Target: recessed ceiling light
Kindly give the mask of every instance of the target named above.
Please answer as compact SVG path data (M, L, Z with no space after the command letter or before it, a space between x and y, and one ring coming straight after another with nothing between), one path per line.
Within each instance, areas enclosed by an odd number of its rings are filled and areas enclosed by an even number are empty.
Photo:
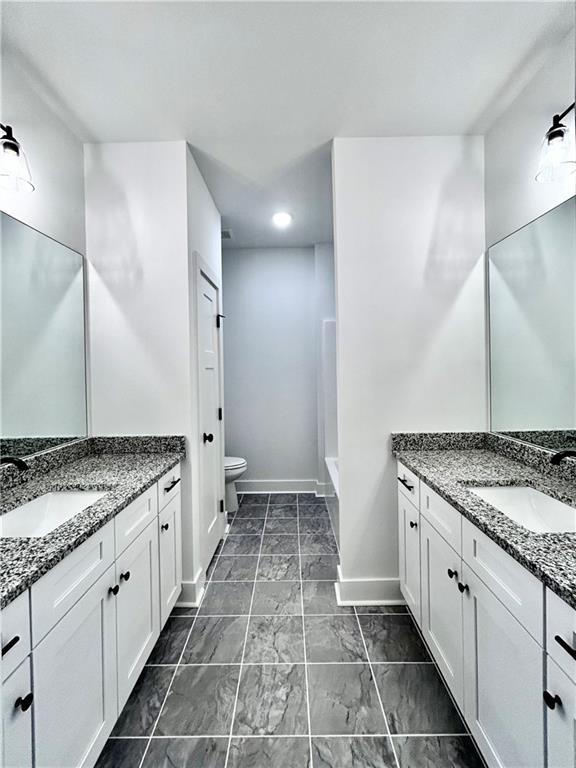
M278 212L273 215L272 219L273 223L277 228L284 229L290 226L293 220L293 218L291 214L287 212Z

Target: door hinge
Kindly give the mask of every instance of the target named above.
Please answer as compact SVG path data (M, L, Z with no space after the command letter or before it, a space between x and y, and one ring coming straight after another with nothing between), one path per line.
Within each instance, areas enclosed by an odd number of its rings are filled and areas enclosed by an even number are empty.
M219 328L221 327L221 319L224 319L226 316L222 314L217 314L216 317L216 327Z
M220 512L223 513L225 510L224 505L224 501L222 498L219 503Z
M218 420L221 421L223 420L223 411L222 407L219 407L218 410Z

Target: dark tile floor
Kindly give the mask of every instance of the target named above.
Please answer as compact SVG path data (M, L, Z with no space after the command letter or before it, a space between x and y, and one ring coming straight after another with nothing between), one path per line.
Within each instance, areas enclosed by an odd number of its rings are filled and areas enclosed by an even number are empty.
M310 494L244 494L238 513L231 517L229 533L208 571L208 584L200 609L175 608L100 758L97 768L483 768L483 764L409 614L401 607L338 607L334 590L338 552L325 504Z

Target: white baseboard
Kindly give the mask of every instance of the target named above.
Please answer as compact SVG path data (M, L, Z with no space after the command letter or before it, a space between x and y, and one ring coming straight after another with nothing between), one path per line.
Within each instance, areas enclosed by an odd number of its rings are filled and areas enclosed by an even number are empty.
M199 571L194 581L182 581L182 590L175 607L199 607L204 593L206 577L204 571Z
M401 596L399 578L349 579L342 578L341 566L338 564L338 580L335 586L337 602L339 606L372 605L402 605L406 602Z
M317 481L314 479L302 480L240 480L236 481L236 488L238 493L263 493L286 492L316 492Z
M327 483L315 482L315 491L317 496L321 496L323 497L327 496L330 491L331 487L331 483Z

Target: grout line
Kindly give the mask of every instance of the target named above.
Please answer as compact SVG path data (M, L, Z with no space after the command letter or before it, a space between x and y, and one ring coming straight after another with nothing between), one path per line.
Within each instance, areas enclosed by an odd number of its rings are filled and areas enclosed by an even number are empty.
M305 666L339 666L362 665L366 666L367 662L361 660L344 662L336 661L317 661L293 662L289 661L273 662L268 661L264 662L259 661L255 662L250 662L244 661L242 666ZM184 667L225 666L240 666L240 661L235 662L200 662L165 664L147 664L144 666L152 668L157 667L163 668ZM410 665L429 666L435 663L429 661L421 662L397 662L371 662L372 666L391 666ZM301 614L293 615L282 615L274 614L263 616L257 615L249 616L243 616L240 618L278 618L282 619L303 617ZM355 618L351 616L348 618Z
M331 739L388 738L392 740L404 738L460 738L474 740L469 733L454 733L450 732L432 733L405 733L391 734L379 733L351 733L345 734L321 733L312 735L313 739ZM108 740L114 741L147 740L178 740L219 739L224 740L230 737L226 734L178 734L176 735L158 735L150 737L134 736L110 736ZM307 734L276 734L272 737L268 734L240 734L232 738L261 740L276 739L308 738Z
M310 766L313 766L313 753L310 703L310 692L308 672L308 666L306 644L305 615L304 614L304 599L302 573L302 562L300 532L300 520L298 496L297 497L296 509L297 515L298 546L299 550L298 556L299 560L300 590L300 594L302 613L303 648L306 696L308 727L309 751Z

